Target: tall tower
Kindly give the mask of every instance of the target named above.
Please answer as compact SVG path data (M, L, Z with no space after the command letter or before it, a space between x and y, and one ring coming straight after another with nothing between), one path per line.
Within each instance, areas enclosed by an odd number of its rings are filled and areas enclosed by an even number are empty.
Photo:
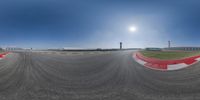
M171 41L168 41L168 48L172 47L171 46Z
M120 42L120 49L122 49L122 42Z

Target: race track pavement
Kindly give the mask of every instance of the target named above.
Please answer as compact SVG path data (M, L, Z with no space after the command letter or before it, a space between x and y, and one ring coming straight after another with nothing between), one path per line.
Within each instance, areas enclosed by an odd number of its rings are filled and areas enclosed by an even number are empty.
M146 68L135 62L132 57L132 51L115 51L117 52L93 54L69 55L62 53L52 53L30 52L18 52L10 54L4 59L0 61L0 100L196 100L200 100L200 67L198 63L190 67L176 71L171 71L165 72L161 71L157 71Z

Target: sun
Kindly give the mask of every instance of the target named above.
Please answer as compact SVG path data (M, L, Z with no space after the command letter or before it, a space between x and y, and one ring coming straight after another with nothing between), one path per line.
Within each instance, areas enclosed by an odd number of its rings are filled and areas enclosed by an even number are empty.
M129 29L130 32L136 32L137 31L137 27L133 26L130 26Z

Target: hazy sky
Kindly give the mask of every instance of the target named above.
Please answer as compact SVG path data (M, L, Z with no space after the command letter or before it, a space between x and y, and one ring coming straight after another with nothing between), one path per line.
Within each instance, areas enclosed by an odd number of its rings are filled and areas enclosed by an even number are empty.
M1 35L0 44L2 46L17 46L22 47L45 48L60 48L65 47L88 48L112 48L119 47L119 42L122 41L125 47L166 47L168 39L172 41L172 46L200 46L200 0L0 0L0 37ZM134 26L137 28L137 32L129 32L129 26Z

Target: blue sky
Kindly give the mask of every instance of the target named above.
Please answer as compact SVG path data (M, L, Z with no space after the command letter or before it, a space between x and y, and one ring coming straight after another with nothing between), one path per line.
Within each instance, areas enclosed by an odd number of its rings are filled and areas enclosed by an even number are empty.
M126 48L135 47L166 47L168 39L172 41L172 46L200 46L200 8L200 0L5 0L0 2L0 37L1 35L0 44L2 46L15 46L29 48L29 47L36 48L60 48L64 47L85 48L115 48L119 47L119 43L121 40ZM129 26L133 26L137 27L137 32L129 32Z

